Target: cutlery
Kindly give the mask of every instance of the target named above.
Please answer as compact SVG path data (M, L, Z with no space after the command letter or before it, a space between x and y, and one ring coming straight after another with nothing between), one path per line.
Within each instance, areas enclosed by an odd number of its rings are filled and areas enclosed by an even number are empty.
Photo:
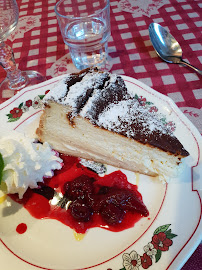
M172 63L185 65L191 68L199 74L202 75L202 70L200 70L192 65L182 60L182 50L180 45L177 41L165 28L160 25L156 23L151 23L149 26L149 31L150 39L156 52L158 56L168 63Z

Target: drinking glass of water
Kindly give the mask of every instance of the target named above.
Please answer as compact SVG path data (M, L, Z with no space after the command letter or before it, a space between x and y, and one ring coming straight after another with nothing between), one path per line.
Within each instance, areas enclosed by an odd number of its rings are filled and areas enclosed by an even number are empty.
M56 15L64 42L68 45L72 60L77 69L84 69L88 67L95 66L100 68L104 68L107 60L108 54L108 41L110 34L110 0L61 0L56 4L55 9Z

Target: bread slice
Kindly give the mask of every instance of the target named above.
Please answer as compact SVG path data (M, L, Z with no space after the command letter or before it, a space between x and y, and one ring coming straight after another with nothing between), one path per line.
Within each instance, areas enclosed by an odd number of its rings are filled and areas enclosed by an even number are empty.
M180 169L181 158L188 156L189 154L179 141L159 119L159 115L155 112L151 112L140 104L129 92L121 76L95 70L87 69L77 74L73 74L69 75L51 90L44 99L44 109L36 132L39 140L43 142L47 141L53 148L59 152L95 161L136 172L152 176L159 175L161 180L166 181L170 178L177 176Z

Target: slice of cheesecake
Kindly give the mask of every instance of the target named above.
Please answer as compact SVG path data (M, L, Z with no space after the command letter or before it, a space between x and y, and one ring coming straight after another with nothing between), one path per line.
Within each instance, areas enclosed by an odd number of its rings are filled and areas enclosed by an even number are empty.
M61 81L48 93L44 99L44 110L40 120L39 126L36 131L38 138L41 142L47 141L54 149L62 153L96 161L117 167L152 176L159 176L161 180L166 181L170 178L177 176L180 170L181 159L189 155L177 138L173 135L164 123L160 119L158 113L150 111L139 103L129 92L121 76L95 70L87 69L77 74L71 74Z

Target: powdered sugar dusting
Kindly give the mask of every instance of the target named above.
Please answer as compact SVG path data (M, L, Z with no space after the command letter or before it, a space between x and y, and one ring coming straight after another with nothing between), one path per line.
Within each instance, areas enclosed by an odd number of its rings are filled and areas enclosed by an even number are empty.
M71 75L68 75L59 82L55 84L54 88L45 96L44 100L54 100L63 105L69 105L72 109L71 113L73 118L78 113L83 117L88 118L92 123L108 130L123 134L128 137L135 138L137 131L139 135L141 134L148 135L154 132L158 132L160 134L171 134L170 131L161 120L162 116L154 111L150 112L147 107L141 106L140 102L131 95L126 88L123 80L120 76L106 72L90 72L85 74L80 82L75 82L72 86L68 87L68 80L71 80ZM97 113L95 118L95 112Z
M107 77L108 77L102 89L95 89L92 96L90 97L80 113L81 117L86 117L94 123L96 119L97 121L97 116L110 104L115 104L119 101L124 100L130 97L125 86L123 79L119 76L115 74L109 74L108 72Z
M100 175L104 175L102 174L106 173L107 170L105 165L104 164L89 160L88 160L81 158L80 157L79 161L82 165L90 169Z
M164 125L160 119L161 115L154 112L149 112L147 108L141 106L137 100L133 98L129 98L131 99L121 101L116 104L111 104L100 114L98 119L96 123L97 125L109 130L113 130L115 132L119 133L123 133L127 135L127 137L135 137L137 132L142 134L147 135L154 133L152 132L157 132L161 134L168 134L168 128Z
M115 74L111 74L111 76L109 82L109 83L114 84L115 83L117 79L117 75Z
M68 105L72 107L73 111L78 109L77 108L78 104L78 100L81 99L85 98L87 91L92 90L97 87L100 83L100 81L103 76L103 74L101 73L87 73L83 78L81 82L78 82L69 88L69 91L67 97L63 99L62 104L64 105Z
M64 96L65 98L65 96L67 92L67 84L65 83L70 77L70 75L67 75L67 76L58 82L56 82L54 86L46 95L43 100L45 102L50 101L48 100L53 100L59 102Z
M114 124L112 123L118 122L121 120L119 119L127 118L129 117L128 113L129 107L128 109L129 103L129 102L125 100L121 101L117 104L110 104L100 115L98 120L98 124L104 126L106 126L111 127L109 126Z

